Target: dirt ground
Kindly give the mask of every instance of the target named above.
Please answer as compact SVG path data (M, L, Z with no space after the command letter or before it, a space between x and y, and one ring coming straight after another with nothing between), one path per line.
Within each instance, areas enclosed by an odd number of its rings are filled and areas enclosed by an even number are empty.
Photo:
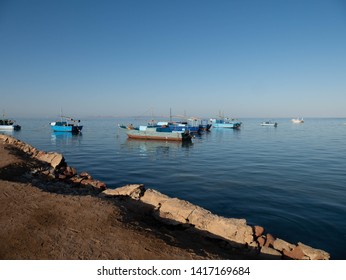
M62 259L71 260L86 259L90 260L131 259L141 260L188 259L247 259L248 257L231 248L223 241L208 238L188 227L180 226L168 226L160 223L151 216L129 209L127 200L102 198L95 193L85 191L55 180L45 180L32 174L32 170L39 167L41 163L33 160L12 146L5 144L0 144L0 260L19 259L30 260L28 259L53 260Z

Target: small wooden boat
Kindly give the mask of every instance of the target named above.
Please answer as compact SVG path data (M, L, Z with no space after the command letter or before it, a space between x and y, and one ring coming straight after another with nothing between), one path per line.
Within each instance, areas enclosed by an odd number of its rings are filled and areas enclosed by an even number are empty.
M83 127L84 126L79 125L80 121L81 120L76 120L72 118L64 116L61 116L61 120L56 122L51 122L50 124L53 131L58 132L65 132L80 133Z
M268 121L264 121L266 122L263 122L259 125L264 126L270 126L277 127L278 123L276 122Z
M191 141L192 137L189 131L175 131L168 126L156 127L158 126L144 126L134 127L131 125L126 126L124 125L119 125L120 128L125 129L127 134L128 138L135 139L154 140L177 141Z

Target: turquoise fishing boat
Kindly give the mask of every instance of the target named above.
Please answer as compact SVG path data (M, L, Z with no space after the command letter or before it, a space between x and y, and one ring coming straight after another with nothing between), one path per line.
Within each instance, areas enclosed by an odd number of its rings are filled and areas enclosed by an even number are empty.
M50 124L53 131L58 132L65 132L80 133L83 127L84 126L80 125L80 120L77 120L70 117L62 116L60 121L52 122Z
M242 123L234 119L226 118L222 118L220 119L210 119L210 121L212 125L213 128L223 128L238 129L240 128Z

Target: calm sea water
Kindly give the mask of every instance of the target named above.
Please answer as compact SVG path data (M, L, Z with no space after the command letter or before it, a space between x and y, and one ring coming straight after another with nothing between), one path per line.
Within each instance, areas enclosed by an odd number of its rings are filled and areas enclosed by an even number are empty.
M42 150L62 152L68 164L80 171L88 171L93 177L106 182L109 187L117 187L133 183L142 183L172 197L177 197L201 206L215 213L226 217L245 218L249 224L264 226L267 232L293 243L300 241L313 247L325 250L331 254L332 259L346 259L346 119L305 119L305 124L292 124L289 119L275 119L279 124L277 128L259 126L263 119L242 119L243 125L240 130L214 129L210 132L194 139L192 144L186 145L156 141L128 140L126 134L117 128L117 123L127 123L142 124L146 121L111 119L85 120L82 135L75 135L51 132L48 122L53 120L16 120L23 127L20 132L12 132L14 136Z

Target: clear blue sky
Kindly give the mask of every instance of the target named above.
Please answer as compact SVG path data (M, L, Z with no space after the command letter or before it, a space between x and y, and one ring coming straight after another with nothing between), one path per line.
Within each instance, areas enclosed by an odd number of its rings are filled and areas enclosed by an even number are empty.
M128 116L147 114L168 115L171 107L174 114L207 117L217 116L220 111L231 117L346 117L346 0L274 0L270 1L230 0L129 0L102 1L70 0L0 0L0 109L12 117L46 117L59 115L61 107L65 113L78 117L105 115Z

